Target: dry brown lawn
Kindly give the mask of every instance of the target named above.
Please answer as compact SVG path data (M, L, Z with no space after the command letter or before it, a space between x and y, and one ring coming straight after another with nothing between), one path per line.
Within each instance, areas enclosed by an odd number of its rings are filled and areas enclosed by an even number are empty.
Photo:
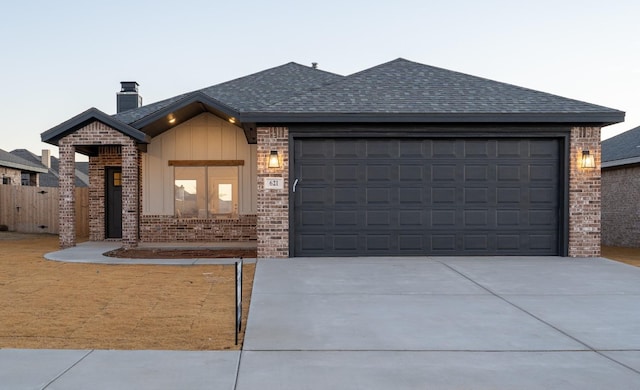
M614 247L609 247L603 246L601 249L601 256L610 259L618 261L635 266L640 267L640 248Z
M240 348L244 334L240 334L239 346L235 346L235 267L231 265L166 266L162 265L105 265L57 262L44 260L43 254L57 250L58 237L50 235L22 235L0 231L0 348L108 349L231 350ZM243 290L243 332L248 311L255 265L245 263Z

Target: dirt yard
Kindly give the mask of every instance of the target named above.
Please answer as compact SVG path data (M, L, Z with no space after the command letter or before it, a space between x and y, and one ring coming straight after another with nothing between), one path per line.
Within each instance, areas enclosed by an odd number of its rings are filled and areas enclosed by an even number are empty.
M110 349L224 350L240 348L244 334L240 335L239 345L235 346L235 267L230 265L167 266L163 265L103 265L55 262L44 260L43 254L58 249L58 237L49 235L28 235L0 232L0 348ZM255 265L245 263L243 290L243 332L248 311Z
M601 256L610 259L618 261L635 266L640 267L640 248L613 247L601 247Z

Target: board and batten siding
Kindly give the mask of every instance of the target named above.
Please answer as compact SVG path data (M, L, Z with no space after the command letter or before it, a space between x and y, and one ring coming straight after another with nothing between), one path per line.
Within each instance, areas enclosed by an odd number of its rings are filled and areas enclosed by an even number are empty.
M238 208L241 215L256 214L257 172L257 165L256 160L257 152L256 145L249 145L242 129L210 113L203 113L152 139L142 159L143 179L143 215L174 215L174 168L168 165L169 160L244 160L244 166L238 166L239 177L238 188L239 200Z

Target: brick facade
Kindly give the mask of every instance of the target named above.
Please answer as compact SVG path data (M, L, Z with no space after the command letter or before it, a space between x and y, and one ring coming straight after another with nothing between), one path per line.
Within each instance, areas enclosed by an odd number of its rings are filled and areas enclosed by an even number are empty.
M251 241L257 239L256 232L256 227L257 219L256 215L241 215L237 218L203 219L182 219L169 215L141 215L140 237L142 242L161 242L182 241L186 242L205 241L211 241L215 242L224 241Z
M284 127L257 127L257 240L258 258L289 258L289 146L288 129ZM283 179L283 189L264 189L264 179L270 177ZM267 163L271 151L277 151L280 158L280 168L268 168Z
M601 233L601 170L600 128L594 127L576 127L571 129L570 153L569 160L570 164L569 193L569 235L568 256L573 257L600 257ZM586 169L581 167L582 150L589 150L596 160L596 169Z
M602 170L602 246L640 247L640 166L628 166L626 167L610 168Z
M60 184L61 198L60 209L61 235L60 240L62 248L75 245L75 230L73 234L73 244L70 243L66 231L63 244L63 203L66 211L69 196L65 195L65 200L62 195L67 190L63 189L63 180L66 188L70 180L72 192L74 191L75 176L74 153L70 153L70 157L63 158L62 148L71 148L75 150L75 146L95 146L98 152L96 156L89 156L89 174L90 178L89 199L90 240L105 240L105 179L104 168L108 166L122 167L122 197L123 195L122 241L125 248L135 247L138 242L138 226L140 198L140 156L135 141L129 137L96 120L59 140L60 154ZM71 211L74 216L75 223L75 211Z
M21 171L17 169L6 167L0 167L0 180L5 180L3 179L8 178L10 181L10 185L17 185L17 186L21 185ZM0 185L2 185L4 181L0 181Z
M60 140L60 241L62 248L75 245L75 223L74 158L75 146L82 145L96 146L97 154L90 157L89 167L90 171L90 240L105 240L105 166L122 166L123 194L123 247L135 247L139 240L146 242L189 241L240 241L257 240L259 258L289 258L289 133L286 127L258 127L257 135L257 214L227 219L180 219L170 215L139 215L142 209L141 168L141 157L134 140L125 135L98 122L93 122ZM600 128L576 127L571 130L570 145L569 211L568 255L572 257L595 257L600 255L601 192L600 169ZM583 150L588 150L595 156L597 168L593 169L583 169L580 164ZM265 189L265 178L280 178L283 183L283 189ZM268 168L267 163L271 151L278 151L280 162L280 168ZM635 203L626 201L613 201L617 203Z
M59 242L61 248L68 248L76 245L76 232L75 228L76 224L75 205L75 148L73 144L62 139L59 145Z

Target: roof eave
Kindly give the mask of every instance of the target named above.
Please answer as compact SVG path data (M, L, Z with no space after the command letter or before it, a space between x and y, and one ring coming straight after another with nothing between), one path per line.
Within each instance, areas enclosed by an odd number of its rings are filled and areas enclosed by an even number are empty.
M9 161L0 161L0 166L11 168L23 171L32 172L43 173L47 173L49 169L36 167Z
M64 122L42 133L41 134L41 141L57 146L60 139L68 134L81 128L95 121L98 121L134 139L139 144L146 144L150 142L150 138L140 131L122 122L115 119L111 116L95 108L91 108Z
M196 91L179 100L168 105L134 122L129 125L137 129L142 129L159 121L167 121L171 115L190 105L199 103L208 106L208 111L214 112L222 117L238 119L240 113L231 107L199 91ZM166 127L173 127L183 121L179 120ZM186 121L191 118L185 118Z
M246 113L240 116L243 121L259 123L368 123L376 122L387 123L559 123L602 126L602 127L624 121L625 112L613 110L610 112L564 113L509 113L505 112L483 113L349 113L334 113L316 112L294 113L260 112Z
M610 168L623 166L630 165L640 164L640 156L635 156L637 157L633 157L615 160L609 161L602 161L601 166L603 168Z

